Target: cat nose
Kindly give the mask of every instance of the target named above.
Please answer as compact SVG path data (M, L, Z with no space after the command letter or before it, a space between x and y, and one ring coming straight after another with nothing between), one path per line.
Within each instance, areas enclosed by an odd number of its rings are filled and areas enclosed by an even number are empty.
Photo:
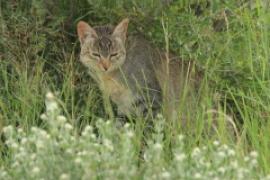
M107 71L108 69L108 67L107 66L103 66L104 70Z
M101 60L100 63L103 69L106 71L109 69L110 65L110 64L109 60Z

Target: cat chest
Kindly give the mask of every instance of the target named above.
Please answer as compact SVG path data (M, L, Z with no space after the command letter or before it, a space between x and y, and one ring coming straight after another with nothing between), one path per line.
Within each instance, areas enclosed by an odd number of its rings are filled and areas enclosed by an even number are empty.
M102 76L101 79L102 87L101 87L103 92L104 92L111 97L112 100L117 104L124 103L124 104L128 103L127 104L131 103L133 98L132 97L131 91L123 84L116 79L112 77L108 76Z

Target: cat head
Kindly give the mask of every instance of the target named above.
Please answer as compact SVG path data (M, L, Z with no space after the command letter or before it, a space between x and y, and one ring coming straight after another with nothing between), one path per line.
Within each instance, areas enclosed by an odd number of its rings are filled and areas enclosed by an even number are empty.
M101 72L102 73L111 72L121 67L124 62L126 58L126 53L125 44L127 31L129 20L126 18L119 23L115 28L108 26L102 26L93 28L85 22L81 21L77 24L77 31L81 46L81 52L80 61L87 67L97 72Z

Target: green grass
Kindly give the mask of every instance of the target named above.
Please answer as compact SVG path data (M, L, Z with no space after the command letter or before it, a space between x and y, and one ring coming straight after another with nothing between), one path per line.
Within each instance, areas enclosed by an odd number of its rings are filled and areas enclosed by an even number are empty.
M76 179L93 177L98 178L114 178L155 179L155 175L162 178L192 178L196 171L199 179L210 177L219 177L223 179L240 179L241 170L248 171L242 178L259 179L270 173L270 133L270 89L269 85L270 75L269 65L270 55L270 20L269 3L263 0L257 0L252 3L230 0L225 2L217 0L208 5L204 0L200 4L203 11L197 16L193 1L185 1L177 0L168 5L163 5L154 0L141 1L128 1L84 0L76 1L66 0L56 1L28 0L0 1L0 128L11 125L15 130L6 129L5 139L1 129L0 132L3 137L0 144L0 177L7 173L5 178L18 179L25 177L31 179L46 177L51 174L49 178ZM79 62L79 43L76 36L76 23L82 19L94 26L108 23L115 24L125 17L129 17L131 21L129 33L141 32L151 42L162 49L168 48L184 60L193 59L205 75L200 91L201 99L198 112L192 118L192 122L186 127L180 127L180 123L172 125L169 120L157 119L155 131L145 138L141 129L144 121L140 117L128 127L117 128L115 120L110 120L108 124L98 119L109 120L104 110L101 95L96 85ZM216 135L208 136L204 134L204 121L211 121L211 111L215 105L219 107L216 113L219 119L233 118L237 125L239 135L234 142L221 124ZM48 99L45 107L45 96L48 91L55 92L60 111L46 119L39 117L44 113L48 115ZM227 160L215 158L222 152L227 152L228 148L234 152L233 157L225 156ZM59 123L57 119L57 115L63 115L72 126ZM93 132L83 136L86 127L96 127L93 131L100 136L94 137ZM252 163L254 153L249 154L254 151L258 152L258 163ZM234 170L230 170L236 161L239 166ZM184 134L184 140L178 141L177 137ZM216 145L216 140L229 146ZM30 141L23 145L22 137ZM215 22L221 22L221 26L217 27ZM201 154L194 156L199 148ZM15 154L25 153L20 157ZM45 148L39 144L46 143ZM209 163L200 163L200 159L204 161ZM32 167L37 166L41 171ZM218 27L222 31L215 31Z

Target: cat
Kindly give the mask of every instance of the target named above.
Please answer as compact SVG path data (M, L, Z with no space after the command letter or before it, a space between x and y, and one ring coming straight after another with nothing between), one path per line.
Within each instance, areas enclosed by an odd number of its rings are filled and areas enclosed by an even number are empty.
M103 95L105 101L112 100L117 106L118 112L118 116L123 116L130 117L134 115L148 119L153 118L161 111L165 119L172 123L171 127L178 126L182 127L193 126L200 103L200 90L204 73L198 70L192 61L182 60L167 51L163 51L155 47L141 35L127 35L129 19L123 19L115 28L109 25L92 27L85 22L81 21L77 24L77 31L81 47L80 58L81 63L88 69L90 75L97 83ZM205 113L209 113L213 120L204 122L206 136L216 134L219 123L218 121L223 119L216 116L221 112L216 108L212 108ZM239 136L236 126L232 119L224 113L224 120L226 130L232 139ZM196 135L196 130L192 132Z
M90 75L97 83L104 96L110 98L117 106L119 115L129 116L134 114L138 116L154 116L162 110L167 114L169 118L176 118L179 105L184 98L185 93L189 91L188 87L192 87L199 83L198 77L191 76L193 66L190 61L182 61L169 53L161 51L140 35L127 35L129 19L125 18L115 27L108 25L95 27L91 27L88 23L81 21L77 24L77 31L81 47L80 60L83 65L88 69Z

